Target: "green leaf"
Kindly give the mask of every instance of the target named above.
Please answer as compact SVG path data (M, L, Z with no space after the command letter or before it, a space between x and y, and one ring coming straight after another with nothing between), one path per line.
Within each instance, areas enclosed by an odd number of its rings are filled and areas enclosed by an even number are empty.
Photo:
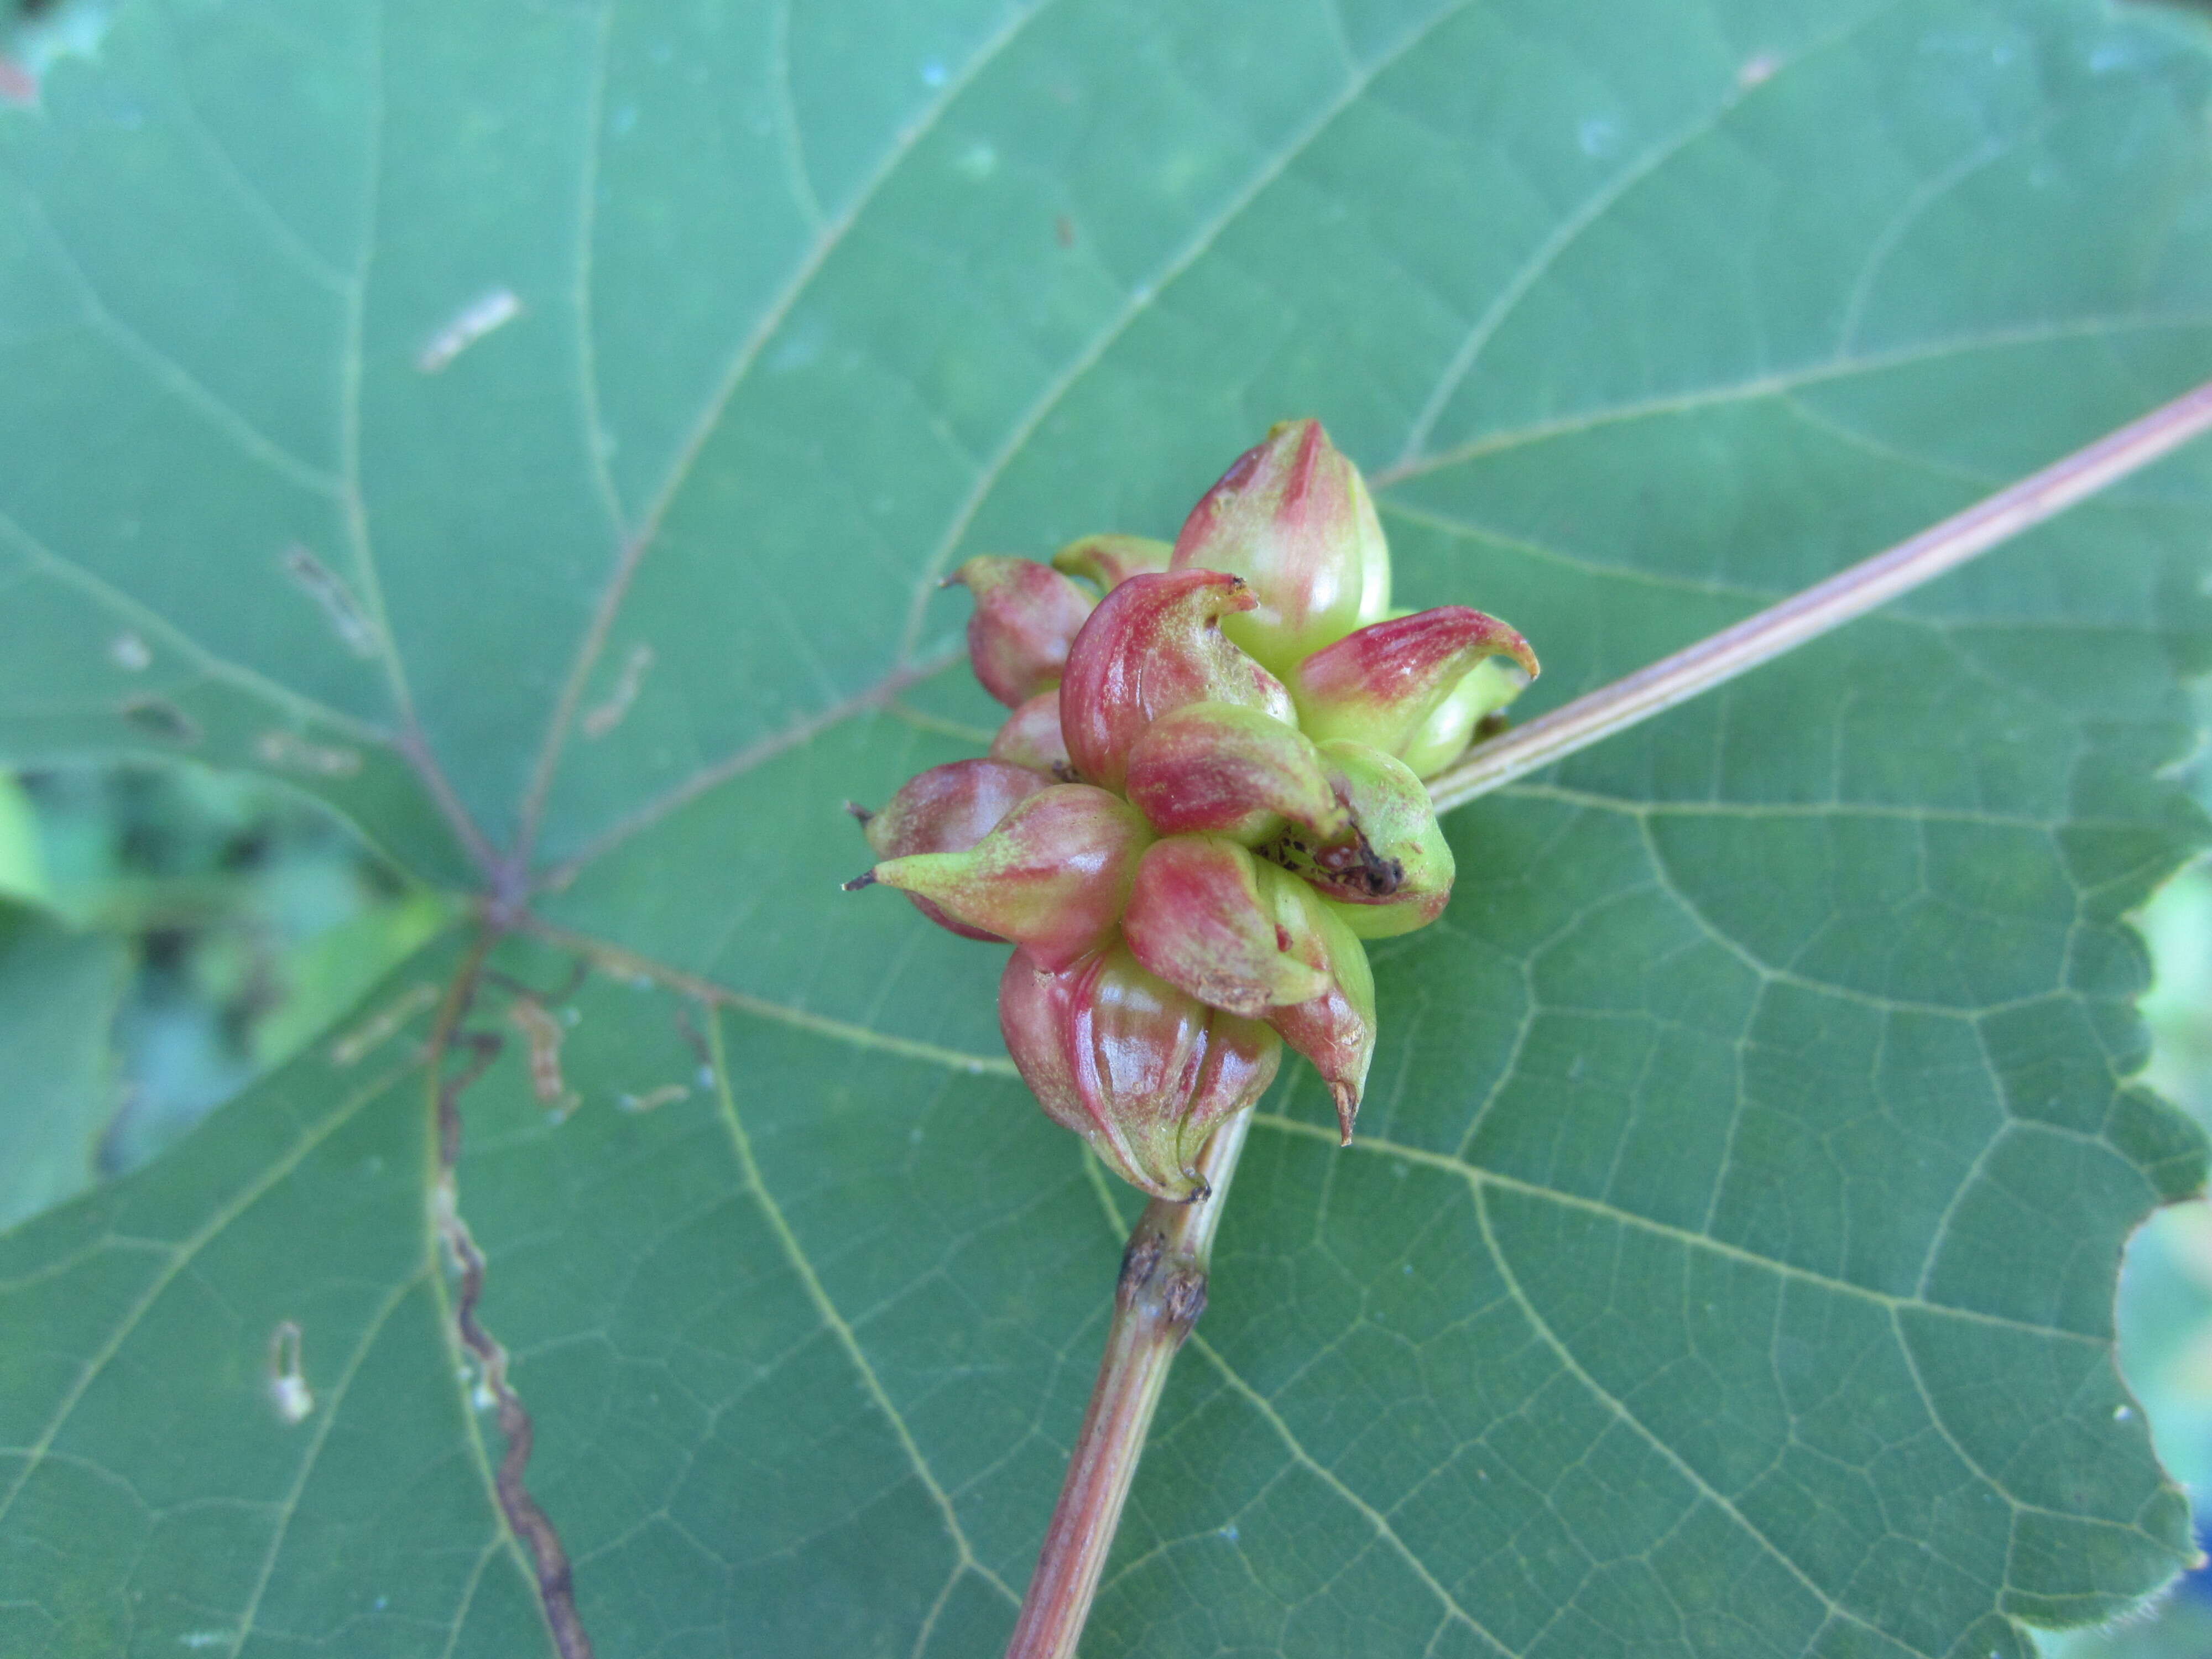
M98 1144L118 1104L111 1062L110 1030L125 982L129 953L121 942L102 935L74 933L41 913L0 902L0 1054L5 1054L5 1086L0 1086L0 1228L80 1193L94 1180Z
M0 772L0 898L17 902L51 907L52 899L33 811L20 783L14 777Z
M1533 708L1601 684L1923 526L2212 374L2212 35L2185 14L2061 0L1610 6L1454 3L616 6L140 0L0 125L1 741L10 757L153 751L276 772L323 794L415 874L528 924L489 954L448 936L164 1161L0 1243L0 1646L27 1652L547 1653L568 1603L600 1652L973 1654L1004 1643L1088 1388L1129 1200L1030 1106L997 1047L994 953L932 929L890 895L835 890L866 858L839 806L982 744L995 712L951 663L965 611L933 586L954 557L1116 527L1159 535L1270 419L1316 411L1375 477L1407 605L1469 600L1511 617L1546 659ZM2211 661L2212 458L2200 446L1886 613L1455 816L1461 890L1441 924L1375 951L1384 1029L1358 1145L1334 1149L1323 1091L1300 1070L1267 1102L1222 1237L1210 1311L1171 1383L1085 1648L1104 1654L2025 1656L2025 1626L2102 1620L2191 1559L2188 1516L2111 1363L2112 1275L2130 1229L2203 1182L2201 1135L2138 1086L2142 952L2122 919L2202 836L2203 817L2156 774L2194 739L2176 677ZM442 1079L464 1129L449 1183L434 1127ZM528 1503L498 1473L526 1411Z

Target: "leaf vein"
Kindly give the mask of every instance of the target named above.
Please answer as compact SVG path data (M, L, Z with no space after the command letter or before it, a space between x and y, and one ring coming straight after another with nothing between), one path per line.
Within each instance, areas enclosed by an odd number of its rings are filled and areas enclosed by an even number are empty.
M716 1089L717 1110L744 1182L754 1195L763 1218L821 1321L855 1370L872 1401L888 1424L902 1452L939 1512L962 1570L972 1571L1017 1607L1022 1599L975 1553L949 1494L939 1481L902 1414L898 1411L853 1328L838 1309L767 1186L736 1105L719 1015L706 1021Z
M1711 1236L1624 1209L1606 1200L1575 1194L1472 1164L1451 1155L1361 1134L1344 1151L1401 1159L1455 1176L1476 1188L1492 1187L1523 1196L1547 1200L1823 1290L1888 1309L1903 1308L2051 1340L2102 1346L2103 1338L1955 1304L1899 1296L1756 1252ZM1254 1126L1338 1146L1335 1129L1267 1112L1255 1112Z
M408 1296L422 1285L429 1268L425 1261L392 1290L374 1313L321 1405L314 1431L306 1448L291 1485L281 1501L261 1566L241 1612L230 1651L232 1659L238 1659L251 1632L302 1496L352 1384L384 1328Z
M2006 350L2131 333L2212 329L2212 314L2179 313L2167 316L2102 315L1986 331L1848 358L1832 358L1731 383L1627 401L1489 433L1446 451L1392 464L1371 474L1369 482L1379 489L1489 456L1630 422L1695 412L1709 408L1771 398L1804 386L1830 383L1936 362L1977 352Z
M1741 1529L1790 1574L1828 1613L1881 1637L1895 1639L1868 1619L1844 1606L1753 1522L1732 1499L1709 1483L1701 1473L1585 1370L1575 1355L1534 1307L1498 1240L1480 1187L1474 1194L1477 1218L1490 1251L1510 1296L1536 1335L1589 1395L1665 1460L1692 1487L1732 1519Z
M109 1335L84 1362L39 1435L24 1449L24 1466L0 1498L0 1520L4 1518L87 1392L175 1279L190 1267L200 1252L293 1172L326 1139L422 1062L412 1060L388 1072L342 1101L321 1122L301 1133L295 1142L229 1200L216 1206L204 1221L186 1237L169 1247L170 1260L125 1310Z
M189 660L204 678L237 687L294 720L315 719L362 742L389 746L394 741L389 732L311 698L241 665L221 658L156 611L118 589L88 568L48 547L4 512L0 512L0 533L52 579L76 589L119 619L160 638Z
M900 134L848 207L815 242L784 287L740 343L690 427L668 471L618 555L552 708L521 806L518 846L519 862L527 863L556 766L586 682L602 653L638 568L712 432L763 349L884 184L964 90L1053 0L1036 0L1012 12L960 70L951 76L917 121Z
M109 306L53 222L41 199L26 185L20 192L31 219L80 294L87 321L137 362L155 383L194 410L245 453L289 483L322 496L335 497L340 490L336 476L302 459L275 441L182 365L125 323Z
M1072 389L1171 284L1200 258L1271 185L1281 178L1334 120L1361 97L1377 77L1475 1L1454 0L1414 27L1376 59L1348 76L1341 92L1303 127L1156 271L1136 284L1106 324L1046 386L1018 418L979 474L926 562L917 581L900 654L903 660L917 647L935 580L1006 471Z
M1580 239L1637 186L1717 131L1735 111L1793 70L1852 38L1889 8L1868 12L1814 41L1794 58L1775 66L1771 73L1747 84L1739 77L1730 80L1713 107L1682 129L1638 154L1554 226L1490 302L1455 353L1412 425L1393 470L1407 469L1419 456L1449 401L1473 371L1487 344L1533 288Z

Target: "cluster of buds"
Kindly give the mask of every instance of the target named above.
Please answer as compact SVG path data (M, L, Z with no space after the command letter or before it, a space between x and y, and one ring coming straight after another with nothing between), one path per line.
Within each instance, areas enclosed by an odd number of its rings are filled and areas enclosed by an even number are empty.
M935 767L910 781L880 813L859 813L879 863L854 884L898 887L932 920L969 939L1015 945L999 990L1001 1029L1018 1069L1050 1117L1083 1136L1120 1176L1156 1197L1186 1200L1204 1190L1193 1164L1218 1124L1255 1102L1276 1073L1285 1042L1311 1061L1330 1090L1348 1142L1376 1038L1373 984L1364 945L1432 921L1448 902L1455 866L1423 780L1454 761L1538 670L1527 642L1504 623L1466 607L1392 612L1388 548L1364 480L1313 420L1279 424L1199 501L1173 545L1126 535L1092 536L1060 550L1048 565L1014 557L972 557L952 578L975 597L968 643L978 680L1012 711L984 757Z

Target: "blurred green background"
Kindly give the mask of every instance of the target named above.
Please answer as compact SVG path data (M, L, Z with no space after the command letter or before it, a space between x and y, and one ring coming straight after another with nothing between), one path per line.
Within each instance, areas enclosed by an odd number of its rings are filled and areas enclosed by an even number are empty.
M0 1105L0 1227L151 1158L223 1101L329 1027L380 975L442 924L449 901L408 884L323 809L276 785L180 767L0 773L0 1051L15 1059Z

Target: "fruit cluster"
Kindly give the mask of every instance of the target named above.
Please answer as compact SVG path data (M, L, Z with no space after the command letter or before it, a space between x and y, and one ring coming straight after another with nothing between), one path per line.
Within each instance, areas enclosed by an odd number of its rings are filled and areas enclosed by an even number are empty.
M1452 762L1538 669L1526 641L1504 623L1465 606L1392 613L1388 549L1364 480L1313 420L1279 424L1199 501L1174 544L1112 534L1073 543L1047 565L1012 557L973 557L954 575L976 602L967 639L977 678L1012 711L984 757L935 767L911 780L864 828L880 863L855 884L899 887L933 920L969 938L1015 945L1000 988L1000 1025L1017 1067L1049 1116L1086 1139L1115 1172L1152 1195L1182 1200L1202 1189L1192 1163L1218 1125L1255 1101L1276 1073L1285 1042L1314 1064L1331 1091L1348 1142L1376 1040L1373 984L1363 941L1408 932L1436 918L1449 896L1455 866L1423 780Z

